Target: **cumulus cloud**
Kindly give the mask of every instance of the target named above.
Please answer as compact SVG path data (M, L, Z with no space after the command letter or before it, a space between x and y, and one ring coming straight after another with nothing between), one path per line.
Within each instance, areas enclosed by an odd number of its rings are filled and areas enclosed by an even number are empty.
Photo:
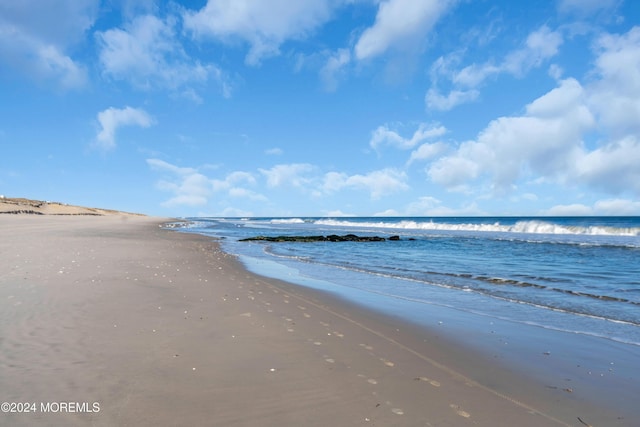
M84 86L88 80L86 67L71 57L69 52L84 36L86 31L90 29L96 18L99 5L99 0L91 0L80 2L73 0L59 0L43 2L35 0L26 0L22 1L0 1L0 60L36 79L47 82L53 81L58 88L71 89Z
M640 155L640 78L640 27L634 27L629 32L620 35L612 34L603 34L596 42L594 46L596 57L594 74L596 78L587 88L587 104L595 113L600 127L608 138L604 138L600 145L591 151L585 149L576 164L575 173L576 179L598 189L613 194L619 194L629 190L640 195Z
M313 180L308 174L316 168L309 164L280 164L268 169L258 169L266 177L268 187L275 188L275 187L290 186L300 188L305 188Z
M364 31L354 47L355 57L359 60L371 59L384 53L391 48L401 48L420 42L433 27L438 20L453 3L453 1L429 0L388 0L380 2L375 23Z
M467 191L467 183L476 179L481 171L481 165L472 159L470 155L478 149L484 147L479 147L472 142L469 142L462 145L459 149L456 155L441 158L434 162L427 170L429 178L434 182L444 186L451 191Z
M592 208L583 204L574 203L576 204L558 205L554 206L547 210L543 212L544 215L553 216L586 216L593 215L594 213Z
M510 52L500 63L496 64L489 62L482 64L473 64L466 67L454 74L452 78L453 83L466 87L476 87L482 83L491 75L502 73L507 73L516 76L520 76L527 72L531 69L539 66L546 60L556 55L563 40L562 34L558 31L552 31L548 26L544 25L528 35L523 47Z
M499 68L500 70L516 76L520 76L535 67L539 66L546 60L555 56L558 52L559 48L563 42L563 35L558 31L552 31L548 26L544 25L543 26L529 34L524 47L509 54Z
M614 34L604 34L595 42L596 60L595 73L598 78L591 87L590 105L597 113L602 124L617 137L623 136L627 134L640 134L640 74L640 27L634 27L628 33L620 35Z
M459 105L476 100L479 96L478 89L489 77L504 73L519 77L524 75L532 69L540 66L546 61L556 55L564 40L560 31L552 31L548 26L544 25L529 34L521 47L509 53L498 62L490 61L483 63L473 63L459 70L452 68L461 61L461 52L453 52L450 57L441 57L432 64L431 72L432 86L425 95L425 103L429 109L447 111ZM437 87L439 81L443 78L451 82L452 88L447 95L442 94Z
M329 91L333 91L337 88L339 81L345 73L345 68L351 61L351 52L347 49L339 49L330 55L325 64L320 71L320 77L324 84L325 88Z
M149 127L154 123L154 119L144 110L127 106L121 109L111 107L97 114L97 119L101 128L96 137L96 145L103 149L110 149L115 148L116 144L115 136L117 129L123 126L139 126L145 128Z
M507 192L524 178L535 178L535 182L554 182L570 186L583 185L611 195L633 194L640 195L640 134L640 50L640 27L636 27L621 35L605 34L599 37L594 45L595 60L589 81L584 85L572 77L559 81L558 86L527 105L523 115L495 118L474 140L461 143L453 153L437 159L427 169L430 180L453 190L466 190L470 184L488 179L494 191L501 193ZM553 212L583 212L580 206L559 206Z
M595 123L592 115L584 103L585 97L583 87L574 79L568 79L561 82L560 86L539 98L527 106L525 115L513 117L502 117L492 121L479 135L477 140L462 143L455 154L441 158L429 167L428 174L432 180L451 189L460 189L469 181L473 180L484 174L489 175L494 187L498 191L508 190L524 174L531 171L548 177L559 178L572 168L582 143L582 135L588 130L593 128Z
M175 21L172 17L164 20L152 15L141 15L123 27L95 33L100 49L100 61L104 75L121 80L126 80L138 88L149 89L158 87L176 90L182 88L187 96L194 97L195 91L188 85L195 84L205 84L211 77L220 85L224 97L230 96L231 87L222 70L211 64L203 64L189 57L176 37L175 28Z
M173 193L173 197L163 203L164 206L171 207L183 205L188 206L202 206L207 204L208 200L212 193L212 189L210 180L195 169L186 167L179 167L158 159L147 159L147 163L152 169L165 172L169 172L172 176L172 180L164 179L159 181L157 185L159 189Z
M600 215L622 216L629 215L640 215L640 201L624 199L606 199L598 201L594 204L594 210Z
M284 152L281 148L277 147L273 147L275 148L272 148L265 150L265 154L270 155L279 156L283 154Z
M448 111L459 105L471 102L477 99L479 95L479 91L474 89L470 90L451 90L447 95L443 95L436 89L430 87L425 97L425 102L428 109L432 109L440 111Z
M560 0L558 3L558 8L561 12L568 13L573 13L582 16L586 16L603 10L612 9L620 2L617 0Z
M157 187L174 195L162 204L167 207L186 206L203 206L208 204L210 199L218 193L233 198L239 198L263 202L267 200L265 196L243 186L251 186L256 184L255 176L247 172L237 171L229 173L222 179L212 179L202 173L196 168L176 166L162 160L150 158L146 161L150 168L156 171L168 173L167 175L157 183Z
M364 175L359 174L349 175L344 173L332 172L325 174L323 186L323 190L328 193L332 193L340 190L344 188L367 190L374 201L384 196L409 189L409 187L406 183L407 178L406 173L392 168L386 168L386 169L374 171Z
M432 124L420 123L418 128L410 138L402 137L397 131L393 130L387 125L380 126L373 131L369 144L374 150L378 150L382 145L387 145L401 149L410 149L422 142L428 139L444 135L447 131L446 127L436 124Z
M593 187L613 194L617 194L627 191L631 191L640 196L640 140L635 136L629 136L621 140L613 142L589 152L583 152L576 160L575 175L580 181Z
M543 214L553 216L584 216L595 215L618 216L631 216L640 214L640 202L627 199L604 199L596 202L591 206L580 204L556 205L543 212Z
M448 149L448 146L444 143L439 141L434 143L426 143L421 145L415 150L411 154L407 164L411 164L416 161L421 161L431 159L437 157Z
M431 196L423 196L417 200L408 204L405 210L405 215L430 216L467 216L486 215L486 213L479 209L474 203L458 208L451 208L443 205L441 200Z
M331 16L331 12L336 2L331 0L312 0L302 1L276 0L208 0L207 4L199 11L186 10L183 16L185 27L198 38L208 36L223 41L242 40L250 45L250 49L245 59L246 64L259 65L263 59L279 54L280 45L291 39L302 39L326 22Z

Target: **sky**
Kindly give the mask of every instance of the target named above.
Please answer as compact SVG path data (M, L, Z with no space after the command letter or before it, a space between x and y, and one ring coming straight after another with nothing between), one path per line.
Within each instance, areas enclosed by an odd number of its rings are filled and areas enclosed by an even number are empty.
M143 0L0 0L0 195L55 201L165 216L352 216L640 215L640 11L635 0L191 0L162 2Z

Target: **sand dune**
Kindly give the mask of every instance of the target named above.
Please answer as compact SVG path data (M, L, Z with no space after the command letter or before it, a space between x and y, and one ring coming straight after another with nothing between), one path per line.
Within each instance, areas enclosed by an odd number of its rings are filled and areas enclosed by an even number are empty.
M86 207L70 205L56 202L32 200L23 198L12 198L0 197L0 214L23 214L46 215L91 215L95 216L112 215L140 215L138 214L106 209Z

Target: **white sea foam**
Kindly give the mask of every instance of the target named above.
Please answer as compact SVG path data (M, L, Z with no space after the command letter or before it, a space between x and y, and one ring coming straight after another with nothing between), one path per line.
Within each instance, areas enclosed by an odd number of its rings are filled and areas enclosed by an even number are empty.
M640 227L619 228L608 226L567 226L539 220L529 220L519 221L511 225L496 223L440 223L431 221L427 222L419 222L408 220L404 220L396 222L362 222L327 219L323 219L314 222L319 225L343 227L361 227L387 229L437 231L462 231L485 232L520 233L533 234L576 235L619 236L640 236Z
M299 218L288 218L284 219L274 219L270 220L271 225L272 224L302 224L306 222L303 219Z

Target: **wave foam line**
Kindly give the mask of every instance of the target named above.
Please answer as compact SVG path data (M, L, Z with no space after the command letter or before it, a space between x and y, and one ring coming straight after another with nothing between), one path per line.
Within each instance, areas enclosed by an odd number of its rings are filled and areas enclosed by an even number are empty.
M503 225L498 222L490 224L476 224L468 223L458 224L410 221L406 220L393 223L387 222L359 222L324 219L315 221L316 225L350 227L361 227L391 229L420 230L431 231L463 231L517 233L536 234L575 235L610 236L640 236L640 227L634 227L622 228L606 226L567 226L541 221L519 221L512 225Z

